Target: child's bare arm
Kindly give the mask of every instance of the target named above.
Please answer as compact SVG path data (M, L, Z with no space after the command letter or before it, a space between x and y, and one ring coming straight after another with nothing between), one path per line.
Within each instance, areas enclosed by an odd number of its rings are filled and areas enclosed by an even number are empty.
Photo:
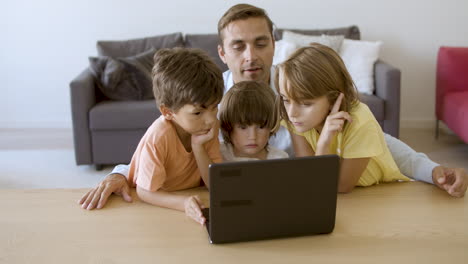
M314 156L315 154L312 148L305 138L302 136L292 133L291 134L291 138L294 150L295 156L297 157Z
M207 187L209 187L209 165L213 162L209 156L204 145L209 141L214 138L215 134L215 130L217 130L218 126L214 125L207 134L199 135L192 135L191 141L192 145L192 150L197 163L198 168L200 172L202 179Z
M353 159L342 159L340 168L338 188L338 192L342 193L346 193L351 192L356 185L358 181L368 164L371 158L355 158Z
M319 155L324 155L331 154L330 145L332 141L336 134L342 131L345 123L345 121L352 122L352 118L348 112L340 111L340 106L343 99L344 95L341 93L334 104L329 114L326 119L320 135L319 139L317 143L316 154Z
M197 163L198 168L199 168L202 179L207 187L209 187L209 166L212 162L213 163L206 150L204 146L200 146L196 147L195 146L191 148L193 152Z
M203 216L201 210L203 207L201 200L196 196L187 196L179 195L159 190L155 192L151 192L141 188L137 186L136 191L139 198L143 201L150 204L155 205L162 207L173 209L185 212L185 214L197 222L203 225L206 220Z

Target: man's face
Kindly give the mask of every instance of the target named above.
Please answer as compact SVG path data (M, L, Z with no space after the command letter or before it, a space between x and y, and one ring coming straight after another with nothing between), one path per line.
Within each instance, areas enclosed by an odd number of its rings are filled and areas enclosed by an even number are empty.
M230 23L222 30L223 40L223 46L218 46L218 52L221 59L226 64L233 74L233 78L235 83L243 81L263 81L269 83L271 69L274 52L274 41L270 33L267 22L264 18L254 18L256 17L242 20L237 20Z

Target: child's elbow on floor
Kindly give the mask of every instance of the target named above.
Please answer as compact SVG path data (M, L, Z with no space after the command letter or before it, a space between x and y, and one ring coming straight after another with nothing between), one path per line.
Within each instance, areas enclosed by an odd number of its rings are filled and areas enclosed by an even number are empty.
M148 190L147 192L146 190L142 188L137 186L136 188L136 192L137 196L140 200L145 201L146 199L147 194Z

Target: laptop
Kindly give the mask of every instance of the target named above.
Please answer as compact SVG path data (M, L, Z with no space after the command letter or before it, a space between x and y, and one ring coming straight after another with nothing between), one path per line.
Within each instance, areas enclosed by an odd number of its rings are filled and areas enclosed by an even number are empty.
M291 158L285 159L233 162L211 164L209 168L210 182L210 207L202 210L207 221L206 225L211 243L223 243L247 241L296 236L300 236L329 233L333 231L335 223L338 178L339 172L339 157L335 155L325 155L325 156Z

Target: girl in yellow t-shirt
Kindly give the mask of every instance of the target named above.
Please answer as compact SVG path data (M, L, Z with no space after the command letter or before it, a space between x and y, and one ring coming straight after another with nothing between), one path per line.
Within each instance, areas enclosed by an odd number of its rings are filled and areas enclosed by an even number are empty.
M297 50L284 62L277 67L275 82L280 97L279 104L283 124L290 131L296 156L304 156L334 154L341 156L341 163L338 192L349 192L356 186L370 186L381 182L404 181L410 180L400 173L388 149L380 126L367 106L359 101L354 84L340 56L332 49L323 45L314 43L309 46Z

